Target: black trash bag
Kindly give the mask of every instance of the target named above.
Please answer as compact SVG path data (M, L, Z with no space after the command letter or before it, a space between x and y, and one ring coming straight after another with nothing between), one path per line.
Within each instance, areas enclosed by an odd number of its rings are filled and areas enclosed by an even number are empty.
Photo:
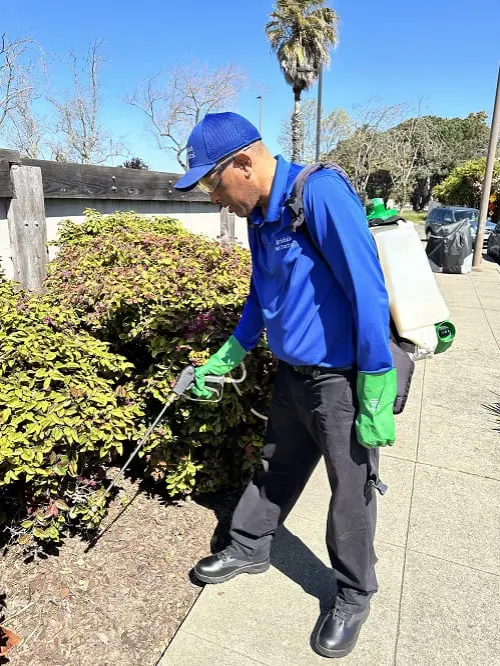
M426 251L431 267L434 272L454 273L465 273L470 272L472 265L473 242L472 239L471 226L469 220L463 220L458 222L441 226L438 230L432 233L428 240Z
M494 259L498 262L500 262L500 222L495 229L489 237L488 242L487 252L488 256Z

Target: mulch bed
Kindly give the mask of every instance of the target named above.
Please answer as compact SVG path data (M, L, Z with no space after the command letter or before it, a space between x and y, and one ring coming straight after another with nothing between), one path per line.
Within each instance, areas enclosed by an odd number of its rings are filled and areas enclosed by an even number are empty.
M224 535L235 497L209 498L209 503L190 501L168 503L139 490L139 483L123 480L120 494L114 499L104 525L110 528L90 550L88 543L77 537L67 539L61 546L58 554L26 563L17 548L9 548L0 560L0 594L5 594L2 625L22 636L23 642L8 653L8 660L0 661L15 666L155 666L202 589L192 576L191 569L198 559L209 553L214 535ZM124 512L124 504L135 495L135 499ZM121 512L120 520L110 525Z

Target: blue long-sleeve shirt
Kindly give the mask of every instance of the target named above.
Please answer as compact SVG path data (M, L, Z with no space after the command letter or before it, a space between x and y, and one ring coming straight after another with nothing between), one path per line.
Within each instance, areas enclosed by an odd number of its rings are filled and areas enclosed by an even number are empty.
M336 171L322 169L310 175L305 184L303 201L307 230L291 231L292 215L285 203L289 197L296 177L302 168L279 157L266 216L258 207L249 218L249 241L252 257L252 277L249 295L234 336L247 351L253 348L266 327L269 346L276 357L292 365L318 365L328 367L341 367L356 364L361 372L373 373L387 371L393 367L389 344L389 310L387 293L373 238L369 230L362 204L349 181Z

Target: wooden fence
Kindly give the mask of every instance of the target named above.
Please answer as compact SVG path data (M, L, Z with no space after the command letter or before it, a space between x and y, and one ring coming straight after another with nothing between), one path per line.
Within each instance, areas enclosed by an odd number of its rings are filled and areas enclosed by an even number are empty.
M137 202L162 202L158 205L167 209L173 205L204 206L213 209L209 196L197 189L187 193L175 190L174 185L179 178L179 174L122 168L75 164L40 160L23 159L16 151L0 149L0 203L4 203L14 273L13 277L23 288L34 291L39 290L46 275L48 261L47 230L45 207L59 200L74 200L107 201L113 206L124 201ZM235 236L235 217L224 210L220 213L220 242L232 242Z

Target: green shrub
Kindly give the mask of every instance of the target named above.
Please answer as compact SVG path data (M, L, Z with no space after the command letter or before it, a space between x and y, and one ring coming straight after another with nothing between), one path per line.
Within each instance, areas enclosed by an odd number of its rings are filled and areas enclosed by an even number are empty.
M124 450L133 447L161 408L177 375L188 364L200 364L227 339L237 322L247 293L250 274L249 253L239 247L225 248L212 241L186 232L178 222L167 218L147 220L129 212L105 217L89 210L84 225L66 223L61 231L59 257L50 270L45 296L24 294L11 283L0 281L0 500L6 508L0 520L24 546L34 547L40 542L58 542L70 525L81 530L97 527L106 510L103 484L107 468ZM252 414L230 386L217 406L181 400L172 406L146 449L146 474L164 484L171 495L208 492L243 483L259 456L265 424ZM268 410L272 377L272 359L264 340L247 359L249 378L242 388L244 396L260 413Z
M106 465L123 450L124 443L136 439L140 430L142 413L129 379L133 365L109 350L109 345L82 331L76 332L78 321L70 310L56 307L50 297L39 297L21 293L11 283L0 281L0 496L8 510L0 522L9 522L15 514L12 530L23 545L33 540L58 541L64 528L72 522L83 528L95 527L103 516L104 506L102 483Z
M484 158L469 161L455 168L443 182L433 188L433 196L444 204L480 208L482 188L485 175L486 162ZM498 221L500 217L500 161L497 160L494 169L492 185L492 195L490 201L489 214L494 221Z
M227 339L237 323L247 294L251 268L249 253L239 247L222 247L216 242L188 232L177 222L168 218L144 219L133 213L117 213L105 217L94 211L87 211L84 225L67 222L62 228L59 241L60 252L51 269L47 284L50 297L57 306L75 313L79 326L110 345L113 352L124 356L133 366L130 390L139 400L147 422L151 422L161 408L177 375L188 364L199 365ZM265 424L249 412L232 388L228 387L220 404L208 405L182 399L171 408L165 421L155 434L147 451L147 473L164 482L172 495L211 491L242 483L254 462L259 458ZM263 341L248 358L248 380L242 388L245 397L260 412L267 413L272 379L270 354Z

